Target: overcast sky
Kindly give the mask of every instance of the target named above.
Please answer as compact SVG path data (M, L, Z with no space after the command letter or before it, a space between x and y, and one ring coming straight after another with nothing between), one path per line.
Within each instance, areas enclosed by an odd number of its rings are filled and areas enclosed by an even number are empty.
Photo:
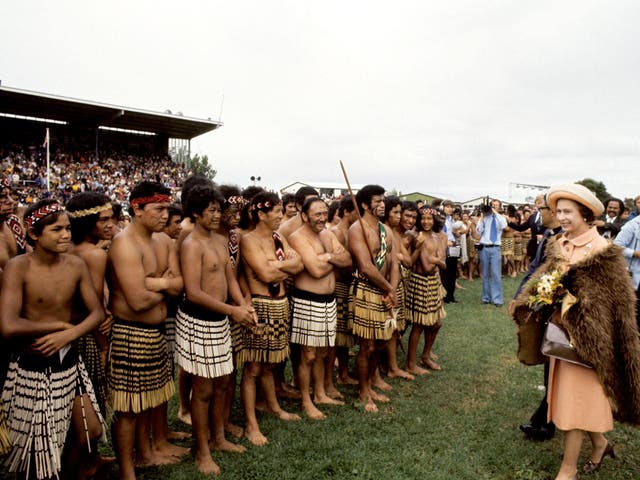
M218 119L223 94L222 128L192 140L192 153L207 154L218 172L217 181L248 185L250 175L261 176L266 187L278 188L297 181L342 181L338 160L343 160L353 183L375 183L407 193L415 190L463 200L486 194L506 197L509 182L547 185L590 177L604 182L610 192L623 198L639 195L640 125L640 1L417 1L413 2L335 1L108 1L4 1L0 34L0 81L7 86L144 109L181 111L188 116Z

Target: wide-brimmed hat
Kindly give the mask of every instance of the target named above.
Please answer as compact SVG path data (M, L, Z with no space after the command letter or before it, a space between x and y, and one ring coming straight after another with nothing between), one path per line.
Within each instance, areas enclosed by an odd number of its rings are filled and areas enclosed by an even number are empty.
M563 184L551 187L546 194L547 203L552 210L556 210L557 201L560 199L569 199L587 207L593 212L595 217L601 215L604 211L604 207L602 203L591 190L579 184L573 184Z

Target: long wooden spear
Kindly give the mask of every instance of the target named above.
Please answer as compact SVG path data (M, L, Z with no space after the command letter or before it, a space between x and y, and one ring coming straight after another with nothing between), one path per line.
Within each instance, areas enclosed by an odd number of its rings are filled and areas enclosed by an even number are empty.
M347 173L342 161L340 160L339 162L350 196L355 209L356 214L364 237L365 242L371 256L374 265L376 265L374 249L372 247L370 243L369 237L367 236L362 217L360 213L359 207L357 203L355 195L353 193L348 177Z

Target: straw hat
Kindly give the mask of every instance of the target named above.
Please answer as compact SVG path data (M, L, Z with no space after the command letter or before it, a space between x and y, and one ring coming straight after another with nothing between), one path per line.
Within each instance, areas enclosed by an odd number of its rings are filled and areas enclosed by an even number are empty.
M579 184L561 184L550 188L546 195L547 203L552 210L555 210L559 199L569 199L587 207L593 212L596 218L604 212L604 207L602 203L591 190Z

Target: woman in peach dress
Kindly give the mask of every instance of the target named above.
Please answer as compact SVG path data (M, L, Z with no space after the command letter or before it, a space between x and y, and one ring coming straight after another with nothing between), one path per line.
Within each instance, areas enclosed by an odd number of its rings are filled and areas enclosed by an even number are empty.
M589 435L592 447L590 457L581 469L587 474L599 469L605 455L615 457L613 446L603 434L613 429L613 419L636 424L640 423L640 344L633 306L634 295L620 249L600 237L592 222L604 209L602 204L591 191L578 184L567 184L551 188L547 195L547 204L555 212L564 232L547 245L547 260L534 276L533 282L546 272L559 271L564 274L562 284L566 292L553 320L566 330L578 356L594 368L589 368L551 357L548 393L549 421L553 421L558 429L565 432L563 461L555 480L578 479L578 461L585 431ZM525 309L530 290L517 298L521 315Z

